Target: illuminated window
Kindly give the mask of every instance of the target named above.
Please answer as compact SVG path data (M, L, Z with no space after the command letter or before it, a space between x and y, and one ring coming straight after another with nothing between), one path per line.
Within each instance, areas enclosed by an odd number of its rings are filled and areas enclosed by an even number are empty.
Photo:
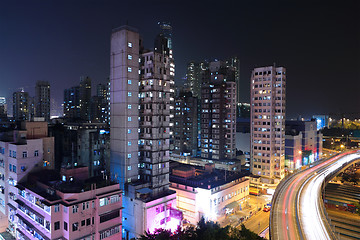
M128 60L132 60L132 55L129 54L128 56Z
M131 109L132 108L131 104L128 104L128 109Z
M132 133L131 132L131 129L128 129L128 134Z
M132 72L132 68L130 67L128 67L128 72Z
M131 141L128 141L128 146L131 146Z
M128 81L129 86L132 82L131 80L128 80Z
M131 117L128 117L128 122L130 122L132 120Z
M128 154L128 158L131 158L131 154Z
M128 92L128 97L131 97L132 95L132 93L130 92Z
M129 166L126 168L130 171L131 170L131 166Z
M128 42L128 47L131 48L132 48L132 43L130 42Z

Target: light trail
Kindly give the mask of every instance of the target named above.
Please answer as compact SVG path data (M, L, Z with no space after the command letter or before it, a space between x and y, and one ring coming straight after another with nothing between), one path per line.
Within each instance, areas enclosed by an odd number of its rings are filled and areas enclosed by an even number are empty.
M336 171L342 168L343 165L348 163L360 157L358 154L351 154L340 158L335 162L331 164L320 172L318 173L315 172L313 176L309 177L304 184L305 187L301 188L299 193L301 197L300 206L300 223L303 229L302 229L307 240L308 239L326 240L331 238L325 225L321 211L321 206L320 201L323 201L320 197L321 189L326 177Z
M334 173L342 169L346 165L360 157L356 151L342 153L335 157L325 160L310 168L302 171L290 177L280 184L280 188L276 190L273 201L273 206L270 218L270 235L271 239L314 239L318 240L335 238L332 231L327 223L324 215L321 194L323 185L329 175Z

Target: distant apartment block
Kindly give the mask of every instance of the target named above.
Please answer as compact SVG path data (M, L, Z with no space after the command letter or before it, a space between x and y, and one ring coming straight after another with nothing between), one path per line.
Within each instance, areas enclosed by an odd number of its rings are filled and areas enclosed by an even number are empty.
M18 91L20 92L14 92L13 95L13 116L15 120L19 121L23 121L30 120L30 113L31 103L30 98L28 93L23 91Z
M79 86L75 86L64 90L64 103L63 108L64 106L63 113L65 118L75 119L80 118L80 97Z
M317 121L313 119L309 121L291 121L287 120L286 123L285 153L285 165L286 169L291 170L297 169L304 165L308 165L318 160L322 157L322 142L323 137L321 133L317 131Z
M205 71L209 69L209 63L213 61L203 60L205 61L198 62L192 61L188 63L186 77L187 83L186 83L190 89L194 97L201 98L201 86L203 81L204 73ZM236 94L237 98L236 100L238 104L241 101L239 100L240 94L240 62L238 58L239 57L232 57L224 61L222 61L223 65L227 68L231 68L234 72L234 78L231 80L236 82ZM216 59L212 60L215 61L219 61Z
M7 110L8 112L7 107L6 98L4 97L0 97L0 121L7 121Z
M79 92L79 96L80 116L82 120L88 121L90 120L91 98L91 79L87 76L81 76L80 79Z
M286 69L282 67L269 66L265 67L256 68L252 71L251 78L251 154L251 172L255 175L261 176L262 181L270 183L277 182L284 177L285 163L285 111Z
M178 95L175 100L175 107L174 124L173 131L174 145L174 149L171 153L181 156L196 156L198 149L198 105L199 101L197 97L193 97L191 91L181 91Z
M35 88L35 97L34 101L35 107L35 117L39 117L43 118L47 123L50 119L50 109L51 111L50 104L50 86L49 82L45 81L37 81Z
M329 116L327 115L313 115L313 119L316 119L317 129L318 130L320 130L324 128L329 128Z

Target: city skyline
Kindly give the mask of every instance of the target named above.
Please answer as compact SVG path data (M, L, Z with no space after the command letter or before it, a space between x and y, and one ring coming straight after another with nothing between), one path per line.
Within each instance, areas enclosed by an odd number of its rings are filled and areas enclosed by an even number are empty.
M91 76L95 84L105 83L109 75L109 58L107 54L110 47L109 34L113 28L127 23L141 30L145 48L152 45L151 39L159 32L158 21L170 21L173 27L173 44L176 69L175 83L181 84L189 62L216 58L222 60L237 55L240 60L240 98L242 102L249 102L251 68L272 65L287 67L290 79L287 88L287 117L295 118L299 114L308 117L314 114L324 114L340 112L358 112L354 96L359 85L359 74L355 69L359 65L358 24L354 10L358 7L356 1L348 1L340 6L330 2L325 4L305 2L297 3L288 3L278 0L274 4L261 1L254 3L224 3L225 11L215 11L215 4L209 2L207 12L201 9L202 3L182 4L159 1L152 3L143 2L144 10L138 11L137 7L131 4L122 4L110 1L106 5L96 1L78 1L74 4L67 2L55 2L35 1L29 4L19 0L15 3L5 3L0 25L1 36L6 36L0 40L2 48L1 71L3 87L0 93L8 98L22 87L33 97L36 81L41 80L48 81L52 87L52 94L57 102L62 102L64 89L72 87L81 75ZM123 7L129 10L120 16L115 12ZM63 90L55 93L54 89ZM340 81L343 87L338 87Z
M341 4L310 0L291 2L283 0L177 2L164 0L128 2L117 1L83 0L73 1L16 0L4 4L0 11L0 73L1 80L0 104L0 239L70 240L74 239L95 240L168 239L315 239L340 239L343 235L356 240L360 228L360 197L357 193L360 180L360 114L357 96L360 74L357 70L360 65L360 34L356 1L346 0Z

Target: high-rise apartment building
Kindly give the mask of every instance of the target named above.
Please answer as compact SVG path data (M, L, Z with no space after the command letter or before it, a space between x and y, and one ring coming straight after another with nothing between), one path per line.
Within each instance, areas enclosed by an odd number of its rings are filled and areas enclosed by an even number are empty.
M172 25L168 22L158 22L161 31L156 37L154 43L154 52L162 54L167 57L169 67L170 71L168 74L170 89L169 97L170 101L170 110L169 114L170 120L169 127L170 125L170 151L174 150L174 138L173 134L174 130L173 131L174 123L174 115L175 93L175 66L173 54L172 49Z
M150 187L155 195L168 189L169 181L169 165L170 131L169 125L170 121L170 61L168 55L155 52L146 52L141 55L142 62L140 88L139 92L140 104L139 111L140 121L140 140L139 149L141 154L139 159L140 165L140 178L145 181L150 183Z
M187 83L193 95L199 98L201 98L201 85L203 81L204 73L208 68L209 70L209 60L205 60L201 62L196 62L192 61L188 63L186 77ZM237 103L241 102L240 101L239 96L240 98L240 62L238 58L237 57L233 57L224 61L222 64L228 68L231 68L234 72L234 80L232 80L236 82L237 91L236 89L237 99ZM216 58L214 61L218 61Z
M139 127L139 74L140 44L140 36L136 29L130 28L128 25L114 30L111 40L111 51L110 62L111 60L110 77L111 84L110 91L110 102L111 106L110 110L111 114L110 131L111 166L113 177L120 183L120 187L124 189L126 183L134 182L138 180L139 171L138 166L139 162L138 157L139 148L138 145L139 135L138 131Z
M50 120L50 86L49 82L45 81L37 81L35 88L35 102L34 100L35 108L35 117L40 117L44 118L45 122Z
M190 91L181 91L178 95L175 100L175 105L174 128L174 149L172 153L181 156L196 156L198 148L198 103L199 101L197 97L194 97Z
M81 77L80 78L79 94L80 98L80 115L81 119L88 121L90 120L91 99L91 79L88 77L83 76Z
M201 153L201 157L207 159L232 159L236 157L235 137L236 129L236 86L234 69L225 65L224 62L218 61L214 62L211 62L208 69L204 71L201 89Z
M251 170L252 174L260 176L262 181L270 183L275 182L284 177L285 149L285 108L286 100L285 96L286 84L286 69L282 67L269 66L256 68L252 71L251 78Z
M18 91L20 92L14 92L13 95L13 116L15 120L28 120L30 119L29 114L29 95L28 93L23 91Z
M237 57L233 57L227 60L226 61L226 66L231 67L234 69L235 75L236 88L237 100L236 98L237 103L240 103L240 95L241 97L240 90L241 85L240 82L240 61Z
M127 25L113 30L111 39L110 98L111 107L110 142L111 155L110 160L112 178L119 182L121 188L125 189L124 202L124 215L123 227L125 239L136 237L148 230L152 231L156 228L169 228L177 226L182 218L172 206L176 206L176 192L169 190L169 170L170 120L171 82L174 74L170 53L166 55L166 51L142 51L141 41L137 30Z
M109 109L108 94L108 85L106 84L98 84L97 87L97 92L96 96L92 96L91 99L91 107L90 118L92 122L108 123L108 119L109 113L108 114Z
M7 109L6 98L4 97L0 97L0 121L8 120L7 119Z
M107 84L101 84L101 83L97 85L97 90L96 88L97 92L96 90L97 93L96 96L101 97L105 99L107 98L108 87Z
M190 89L194 97L196 97L200 98L201 94L201 69L200 64L193 61L192 61L188 63L186 77L188 86Z
M64 108L63 113L65 118L75 119L80 118L80 97L79 86L75 86L64 90Z

